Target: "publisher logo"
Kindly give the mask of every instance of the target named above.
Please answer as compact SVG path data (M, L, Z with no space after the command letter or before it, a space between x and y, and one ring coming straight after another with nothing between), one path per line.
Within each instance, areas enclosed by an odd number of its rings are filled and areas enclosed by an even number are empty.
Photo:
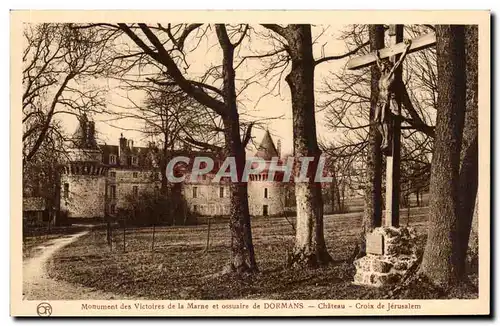
M37 307L37 314L42 317L49 317L52 313L52 308L50 304L45 302L41 302Z

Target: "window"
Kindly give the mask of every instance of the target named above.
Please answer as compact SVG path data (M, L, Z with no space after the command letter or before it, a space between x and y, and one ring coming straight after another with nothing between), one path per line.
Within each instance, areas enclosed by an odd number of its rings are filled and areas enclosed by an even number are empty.
M133 186L133 195L137 197L138 195L138 186Z
M268 205L263 205L263 216L268 216Z
M264 198L268 198L268 188L264 188Z
M138 176L138 172L133 172L133 178L137 178Z
M109 191L110 189L109 193L109 197L112 199L116 199L116 187L115 185L111 185Z
M193 191L192 196L193 198L197 198L197 187L193 187Z
M69 196L69 185L70 184L66 183L64 185L64 198L66 198L66 200Z
M110 205L110 212L111 214L115 214L116 212L116 206L117 205L114 204Z
M133 158L132 156L132 165L138 165L138 158L134 156Z
M219 192L219 194L220 198L224 198L224 187L220 187Z
M109 174L109 176L115 178L116 176L116 172L115 171L111 171Z
M109 160L110 164L116 164L116 155L112 154L109 156Z

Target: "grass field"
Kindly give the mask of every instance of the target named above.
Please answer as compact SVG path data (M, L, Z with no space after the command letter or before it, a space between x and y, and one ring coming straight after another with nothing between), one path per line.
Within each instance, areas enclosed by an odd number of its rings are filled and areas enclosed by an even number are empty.
M157 228L154 253L151 249L152 237L152 228L130 229L126 231L126 251L123 251L123 234L121 230L115 230L112 250L107 246L105 230L94 229L87 235L66 247L55 255L49 266L49 273L52 277L122 295L151 299L336 299L364 299L393 297L416 298L442 298L447 296L468 298L477 296L477 287L469 286L449 295L419 286L419 291L408 290L396 295L389 289L374 289L350 284L355 271L352 264L346 261L352 254L360 232L361 212L325 216L325 236L328 249L334 260L332 264L318 269L306 270L285 269L284 265L287 252L293 246L293 230L286 218L253 218L252 223L253 239L260 272L254 275L237 278L229 275L217 276L227 262L229 251L229 232L226 221L211 224L211 248L206 252L207 225L184 227L167 227ZM419 247L424 245L427 208L412 208L409 224L419 233ZM406 212L402 211L402 226L407 224Z

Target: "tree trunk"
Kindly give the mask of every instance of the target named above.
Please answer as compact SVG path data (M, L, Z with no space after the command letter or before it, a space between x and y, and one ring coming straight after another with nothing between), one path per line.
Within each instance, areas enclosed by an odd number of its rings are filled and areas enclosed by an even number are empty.
M459 194L460 202L458 221L458 229L460 241L460 259L459 274L465 274L465 265L471 227L474 211L478 186L478 130L477 126L478 120L478 28L474 25L465 26L466 39L465 43L466 59L466 78L467 82L466 97L466 109L461 152L460 183Z
M428 237L421 267L421 272L438 285L446 288L458 282L460 265L459 244L460 240L457 233L458 209L458 202L460 151L465 112L465 95L466 91L465 74L465 34L463 25L438 25L436 29L437 49L438 95L438 103L436 123L436 134L431 169Z
M231 270L239 273L257 270L257 268L252 239L250 217L248 203L248 196L247 183L240 182L243 172L246 159L245 151L239 138L239 125L238 120L224 120L227 130L234 135L237 133L238 137L229 136L226 131L226 143L229 144L228 152L228 156L235 158L238 175L238 182L232 182L230 186L230 227L232 240L231 243L231 260L230 264Z
M305 182L295 182L295 191L297 207L297 220L295 244L293 252L289 258L290 264L295 265L316 266L328 263L332 260L326 249L323 231L323 202L320 183L315 183L314 178L320 155L320 151L317 143L315 120L314 83L314 62L312 48L311 25L289 25L287 38L292 64L292 68L286 79L291 91L293 119L294 141L294 148L296 163L300 157L314 157L314 161L309 164L308 174L309 180Z
M170 205L171 200L169 199L168 188L167 167L170 157L168 149L168 132L164 132L163 137L164 135L164 143L161 149L160 162L161 183L160 188L160 193L163 200L164 207L162 209L163 221L167 221L171 218Z
M478 238L478 204L479 198L476 194L476 199L474 208L470 234L469 238L468 245L467 257L473 270L477 270L479 257Z
M333 171L332 175L333 179L331 183L330 184L330 191L331 203L332 213L337 213L336 204L337 206L336 195L337 191L336 190L336 178L335 171Z
M378 84L381 73L376 65L372 65L371 70L371 82L370 111L369 115L370 119L369 135L368 140L368 152L366 164L366 177L365 186L364 209L360 245L360 251L357 256L363 256L366 252L366 243L365 234L371 231L376 227L381 225L382 217L382 208L381 204L382 196L382 155L380 147L381 143L381 136L373 122L376 108L378 104L379 91ZM370 52L384 47L384 25L369 25Z
M252 239L250 217L248 203L248 196L247 183L240 182L246 161L245 147L241 141L240 132L239 117L236 100L235 79L235 73L233 65L234 48L230 42L225 29L224 25L217 25L216 31L223 51L223 98L228 110L228 115L223 117L226 151L227 157L235 157L238 178L238 182L232 182L230 188L230 214L231 248L230 271L240 274L246 272L256 271L257 269Z

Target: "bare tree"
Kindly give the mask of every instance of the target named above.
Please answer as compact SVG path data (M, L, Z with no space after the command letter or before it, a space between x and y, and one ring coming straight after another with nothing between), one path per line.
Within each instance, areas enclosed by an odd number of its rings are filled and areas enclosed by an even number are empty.
M367 158L366 165L367 184L365 188L370 198L371 184L370 177L380 173L371 174L374 163L381 164L380 159L375 159L373 150L375 147L373 141L377 135L376 131L369 132L372 127L370 115L370 109L376 102L375 97L378 87L371 76L377 73L377 68L372 68L352 72L345 70L339 73L332 73L332 77L325 81L325 88L321 91L329 97L318 106L327 110L328 124L331 130L337 132L340 137L329 145L336 154L341 156L355 155ZM435 50L427 49L411 55L405 61L404 78L405 86L403 100L404 113L403 117L402 164L414 166L421 164L427 164L422 171L430 172L430 163L427 157L431 154L434 134L433 121L437 91L435 80ZM351 47L361 46L369 36L369 25L353 25L348 27L341 38ZM410 25L406 27L406 32L411 38L428 31L428 27ZM379 46L383 46L382 34L386 27L379 26ZM370 208L364 213L371 216L370 209L375 206L367 202L365 207ZM366 54L369 49L361 48L359 52ZM422 180L423 174L414 174ZM417 189L425 188L424 184Z
M215 32L218 44L222 52L222 64L209 70L199 81L188 79L181 66L185 59L185 43L190 34L202 28L201 24L157 26L149 26L145 24L130 25L118 23L117 27L130 38L139 50L135 55L144 55L165 69L170 78L177 84L180 89L205 107L209 108L221 118L223 124L224 146L225 155L235 158L238 175L240 181L246 159L245 148L251 137L251 123L242 136L237 101L237 94L235 81L236 77L234 65L235 50L240 46L248 32L248 25L229 26L229 31L226 25L220 24L215 25ZM257 266L252 241L248 201L247 184L240 182L233 182L231 186L231 210L230 225L232 241L229 271L240 273L257 270ZM212 26L204 26L204 34ZM207 83L207 79L213 81L216 85Z
M31 161L43 145L50 142L49 138L53 136L63 137L56 121L56 114L78 114L82 112L102 112L105 105L102 87L80 87L88 81L101 75L108 68L103 62L106 55L106 46L112 38L113 33L102 33L91 30L84 31L72 28L72 24L61 24L46 23L42 24L24 24L24 39L26 43L23 54L23 94L22 98L23 120L23 163Z
M294 155L297 161L304 157L311 157L315 159L309 164L308 175L308 180L304 182L295 182L295 190L297 206L296 239L293 252L289 260L291 264L315 266L327 263L332 260L326 249L323 231L323 202L321 188L321 184L314 181L314 176L321 152L318 145L316 133L314 90L314 69L316 62L313 56L311 25L289 25L285 27L273 24L263 24L264 27L274 32L284 39L284 47L291 62L291 69L285 79L289 87L292 100L292 105L294 136Z

